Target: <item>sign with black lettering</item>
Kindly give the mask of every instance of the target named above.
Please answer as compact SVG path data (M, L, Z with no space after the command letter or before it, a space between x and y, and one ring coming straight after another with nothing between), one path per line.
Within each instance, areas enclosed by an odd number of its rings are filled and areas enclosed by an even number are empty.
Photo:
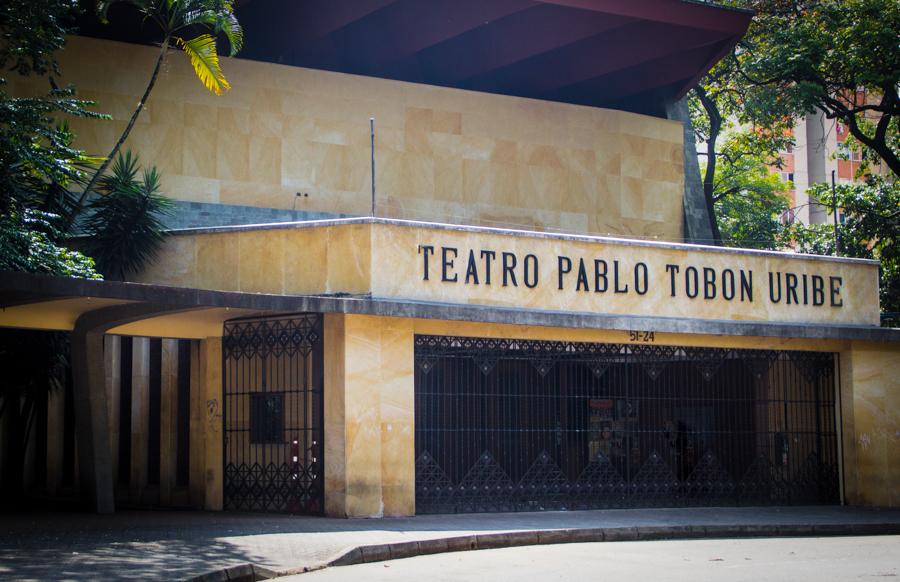
M457 247L426 244L419 244L418 249L421 281L439 281L443 284L535 289L540 286L552 285L554 291L582 294L645 296L655 288L668 297L702 301L719 301L738 303L766 302L772 305L793 305L827 309L843 308L844 279L841 275L815 274L800 271L764 270L739 266L729 267L713 266L690 262L668 262L653 266L644 261L602 256L586 258L557 254L549 267L534 254L491 249L469 249L461 252Z

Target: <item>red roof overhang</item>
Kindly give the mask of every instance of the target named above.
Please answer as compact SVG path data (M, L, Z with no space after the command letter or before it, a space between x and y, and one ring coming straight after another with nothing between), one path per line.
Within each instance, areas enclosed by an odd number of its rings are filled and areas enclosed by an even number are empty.
M237 14L245 29L245 47L239 57L390 79L550 100L639 111L651 109L658 113L663 102L683 96L710 67L729 51L745 32L752 14L705 3L679 0L239 0ZM123 33L121 16L118 33L91 25L83 27L84 33L134 40L133 30Z
M683 96L710 67L729 51L745 32L752 14L704 3L673 0L243 0L237 11L247 31L247 45L242 57L334 71L549 100L630 109Z

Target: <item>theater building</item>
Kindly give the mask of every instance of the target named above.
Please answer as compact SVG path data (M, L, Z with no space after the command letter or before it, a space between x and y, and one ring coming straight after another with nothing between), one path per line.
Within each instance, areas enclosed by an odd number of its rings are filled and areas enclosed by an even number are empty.
M846 504L900 506L900 330L879 328L877 262L707 246L696 162L681 97L744 34L750 15L700 3L665 0L631 3L600 0L304 3L289 15L299 29L289 46L264 46L244 59L222 60L233 89L220 98L205 93L184 61L172 57L127 145L162 171L166 193L179 201L170 236L155 262L128 282L90 281L3 273L1 326L71 331L73 378L65 393L51 394L29 451L31 481L52 495L78 490L99 511L138 506L270 511L364 517L441 513L710 505ZM153 47L76 36L60 58L65 79L113 114L115 121L74 123L82 148L105 152L121 130L157 54ZM251 1L241 16L250 33L257 17Z

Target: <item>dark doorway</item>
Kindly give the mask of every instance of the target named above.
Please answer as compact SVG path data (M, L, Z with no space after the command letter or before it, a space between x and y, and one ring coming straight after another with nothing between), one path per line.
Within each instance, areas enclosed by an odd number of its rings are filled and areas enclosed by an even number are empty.
M418 513L521 511L660 506L824 504L839 502L838 458L835 402L836 356L829 353L535 341L427 336L416 336L416 505Z
M314 514L321 514L324 508L323 439L323 388L322 317L317 314L301 314L288 317L231 321L226 323L223 337L224 381L224 504L226 509Z

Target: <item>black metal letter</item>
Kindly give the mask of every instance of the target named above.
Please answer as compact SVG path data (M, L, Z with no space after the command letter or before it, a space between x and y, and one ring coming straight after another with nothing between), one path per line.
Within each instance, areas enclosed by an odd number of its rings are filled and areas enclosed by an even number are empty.
M568 274L571 270L572 266L571 258L564 256L558 256L558 289L561 290L564 288L563 280L564 282L564 274Z
M534 288L538 285L539 277L539 265L537 257L532 254L526 254L524 261L524 282L527 288Z
M638 262L635 266L634 275L634 287L637 294L642 295L646 294L648 289L648 268L646 264L642 262Z
M480 256L485 259L485 285L491 285L491 264L492 260L496 257L496 252L488 250L483 250L480 252Z
M503 282L502 286L508 286L508 276L510 280L511 278L512 286L516 287L518 286L514 270L517 264L517 259L514 253L504 252L502 253L503 273Z
M458 278L455 272L451 279L448 275L448 269L453 269L455 257L459 254L457 248L447 247L441 247L442 251L442 282L457 282ZM448 255L452 252L453 258L448 258Z
M831 276L829 277L830 283L830 303L832 307L841 307L843 303L842 299L839 299L840 293L840 288L842 284L842 277Z
M434 255L434 246L430 245L419 245L418 249L418 253L423 255L423 280L429 280L429 259L428 261L429 253Z
M670 283L671 289L670 293L672 297L676 297L676 289L675 276L680 272L680 267L674 264L666 264L666 270L670 275Z

